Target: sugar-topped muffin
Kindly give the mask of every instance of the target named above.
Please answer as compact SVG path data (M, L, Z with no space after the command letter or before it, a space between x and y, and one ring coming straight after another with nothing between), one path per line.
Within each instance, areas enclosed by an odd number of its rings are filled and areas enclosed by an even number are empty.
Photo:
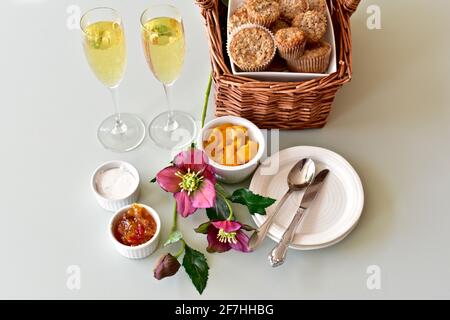
M277 34L276 33L278 30L290 27L290 25L285 21L281 19L278 19L271 25L270 29L273 34Z
M294 27L287 28L281 29L275 34L275 41L279 52L281 57L287 60L289 60L302 55L303 54L306 42L306 36L304 32L300 28Z
M306 47L303 55L298 57L294 59L287 60L288 67L290 71L306 73L322 73L326 72L330 63L331 51L332 49L330 44L324 41L320 41L320 42L309 44L308 43Z
M308 5L307 0L279 0L280 2L281 17L286 20L290 22L294 17L303 12L307 11L308 7Z
M277 0L247 0L245 6L246 6L249 19L251 22L262 26L269 27L279 18L280 14L280 5Z
M246 24L250 22L248 16L247 10L245 6L240 6L230 17L228 23L227 29L230 34L235 28L236 28L244 24Z
M276 49L274 37L267 28L257 25L244 25L234 30L229 39L228 44L228 52L232 62L236 65L243 71L261 71L266 69L272 61L276 53Z
M327 9L327 5L326 0L307 0L308 6L308 10L312 10L321 12L325 13Z
M316 42L320 41L325 34L327 30L327 18L325 14L317 11L311 10L306 11L308 12L298 14L292 21L292 25L301 29L306 33L309 42Z

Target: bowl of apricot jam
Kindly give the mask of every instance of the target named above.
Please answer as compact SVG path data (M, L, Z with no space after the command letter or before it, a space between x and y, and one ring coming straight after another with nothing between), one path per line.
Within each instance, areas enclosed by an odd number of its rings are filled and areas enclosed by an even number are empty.
M134 204L122 208L115 213L111 219L109 229L110 233L110 237L117 251L124 256L131 259L142 259L152 254L157 248L159 244L161 225L159 216L153 208L142 204Z

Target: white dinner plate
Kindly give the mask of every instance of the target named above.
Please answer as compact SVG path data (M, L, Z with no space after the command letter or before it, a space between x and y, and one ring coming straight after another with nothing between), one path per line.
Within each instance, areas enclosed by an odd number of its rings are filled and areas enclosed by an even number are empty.
M364 194L362 184L358 175L351 165L341 156L329 150L323 148L306 146L299 146L283 150L265 160L254 174L249 189L256 193L279 200L288 189L287 182L287 175L294 164L303 158L312 158L316 164L316 173L325 168L329 169L330 173L315 201L307 211L290 247L299 250L309 250L327 247L335 244L345 238L353 229L356 225L362 212L364 201ZM303 192L295 192L285 203L278 214L269 230L268 236L278 243L293 217L300 203ZM257 214L252 217L259 227L264 221L266 216ZM268 215L276 207L276 203L267 209Z

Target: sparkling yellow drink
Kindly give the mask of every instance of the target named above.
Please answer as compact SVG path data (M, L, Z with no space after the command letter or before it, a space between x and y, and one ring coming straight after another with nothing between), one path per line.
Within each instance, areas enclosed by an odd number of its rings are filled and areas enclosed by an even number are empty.
M85 28L84 39L84 46L86 57L91 68L98 79L104 84L109 87L114 87L118 85L122 79L126 65L126 48L124 31L119 23L110 21L102 21L91 24Z
M183 27L182 23L174 18L164 17L160 17L149 20L143 25L142 36L144 50L147 61L155 76L158 80L164 84L171 84L178 78L181 72L184 61L185 51L185 43Z

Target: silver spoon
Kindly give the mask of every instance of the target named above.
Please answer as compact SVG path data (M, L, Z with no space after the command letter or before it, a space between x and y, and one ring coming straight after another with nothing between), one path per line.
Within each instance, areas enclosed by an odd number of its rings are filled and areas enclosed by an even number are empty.
M329 169L324 169L315 176L314 180L307 188L295 215L288 227L284 233L279 243L275 246L271 252L268 257L270 263L272 267L276 267L282 265L285 261L288 249L294 238L295 232L300 224L303 218L305 213L311 205L315 200L324 183L325 180L329 173Z
M287 181L289 189L288 190L278 203L274 211L270 215L268 214L264 222L252 235L249 241L249 246L252 251L260 245L264 239L272 223L274 218L284 203L294 191L299 191L305 188L313 181L315 173L315 165L313 159L305 158L296 163L292 168L288 174Z

